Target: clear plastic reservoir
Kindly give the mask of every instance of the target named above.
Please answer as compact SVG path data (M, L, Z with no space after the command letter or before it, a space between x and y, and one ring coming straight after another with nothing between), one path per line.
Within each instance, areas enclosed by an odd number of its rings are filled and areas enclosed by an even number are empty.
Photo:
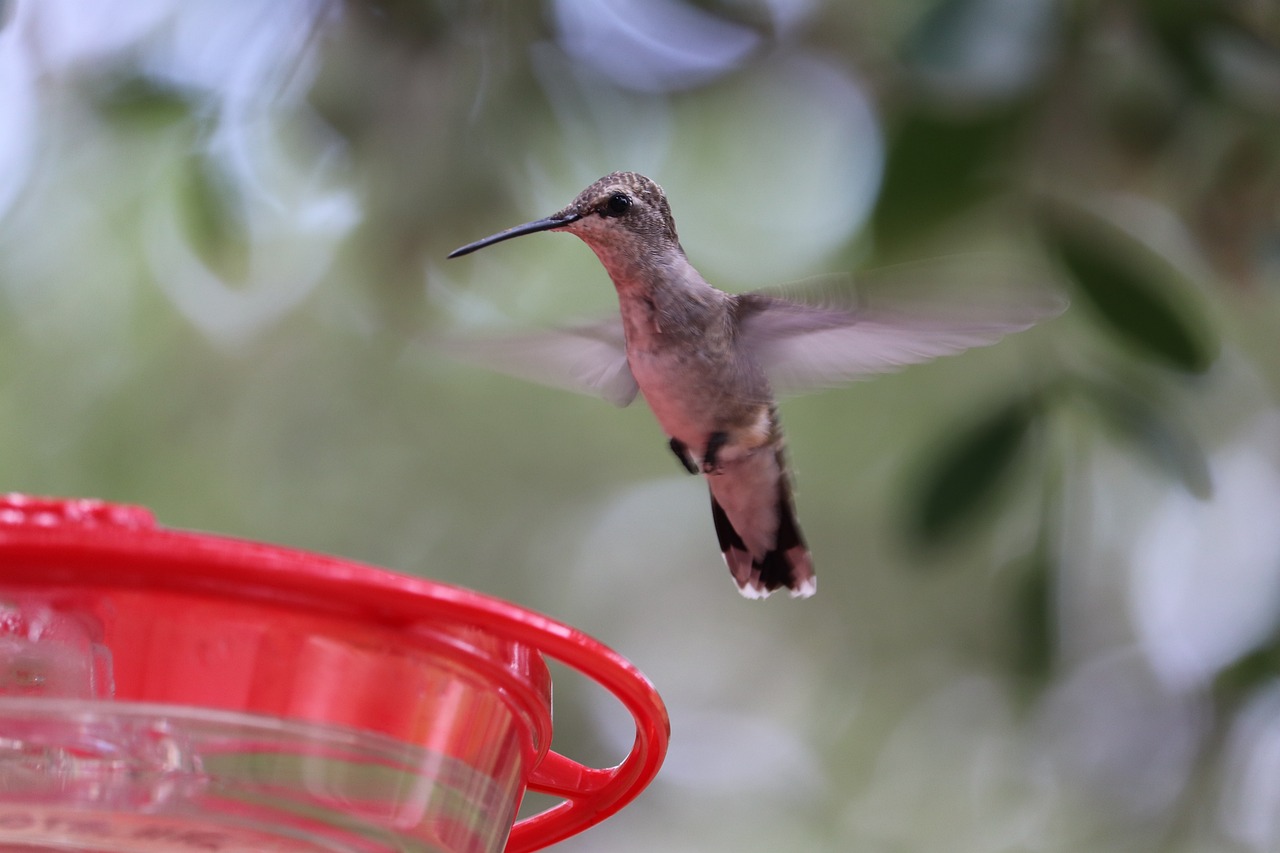
M365 732L280 721L267 717L119 702L108 711L93 703L40 699L0 703L0 726L5 732L0 760L0 848L9 851L245 851L488 851L500 849L511 824L511 802L502 782L456 759Z

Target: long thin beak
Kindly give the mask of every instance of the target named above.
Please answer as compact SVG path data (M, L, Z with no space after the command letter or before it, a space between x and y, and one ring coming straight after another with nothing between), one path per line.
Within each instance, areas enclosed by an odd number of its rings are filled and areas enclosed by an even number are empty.
M465 255L490 245L512 238L524 235L563 227L581 218L581 214L574 212L568 212L522 224L463 246L451 252L447 257L453 258Z

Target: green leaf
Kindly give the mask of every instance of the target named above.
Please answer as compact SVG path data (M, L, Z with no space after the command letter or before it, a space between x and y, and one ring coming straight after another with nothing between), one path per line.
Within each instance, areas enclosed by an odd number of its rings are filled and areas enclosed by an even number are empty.
M1215 94L1219 86L1218 75L1213 67L1211 36L1221 36L1229 19L1226 11L1233 4L1222 4L1192 0L1145 0L1139 6L1141 14L1154 42L1164 53L1169 65L1193 90L1206 95Z
M1216 347L1209 344L1208 330L1195 326L1167 295L1169 276L1157 272L1148 251L1112 229L1104 231L1101 222L1089 228L1058 215L1050 215L1041 220L1044 239L1067 272L1084 300L1112 331L1144 355L1171 368L1190 373L1204 373L1214 361Z
M194 153L187 158L181 173L182 223L194 249L211 270L227 281L244 282L248 275L250 242L241 198L237 186L214 159L203 153Z
M1036 684L1042 684L1047 680L1056 657L1057 639L1054 600L1054 565L1043 548L1038 548L1026 570L1017 578L1013 598L1014 641L1015 645L1013 660L1014 668L1019 675Z
M929 546L939 545L956 535L992 497L1012 466L1029 430L1036 408L1025 401L1018 400L1003 407L993 415L951 437L927 469L923 478L911 521L912 532L918 541Z
M1260 687L1274 683L1280 675L1280 641L1273 637L1219 672L1214 681L1214 691L1221 698L1227 701L1238 701L1246 697Z
M1111 427L1141 450L1154 463L1180 481L1189 492L1203 500L1212 496L1212 480L1205 454L1195 438L1174 414L1161 407L1155 399L1121 386L1108 383L1090 382L1085 386L1088 397Z
M903 117L890 141L883 182L872 220L876 241L888 251L922 235L988 197L1001 186L999 176L1004 170L997 165L1005 162L1020 112L1009 107L969 117L937 116L919 108Z
M95 107L105 118L118 124L150 131L194 118L198 107L198 97L195 93L181 89L166 81L138 73L107 75L91 84L90 93Z

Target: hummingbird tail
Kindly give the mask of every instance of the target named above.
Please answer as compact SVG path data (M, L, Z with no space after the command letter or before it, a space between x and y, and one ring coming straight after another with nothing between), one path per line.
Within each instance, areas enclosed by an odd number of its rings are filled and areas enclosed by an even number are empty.
M713 493L711 499L713 520L724 559L741 593L750 599L763 599L779 588L786 587L793 598L808 598L816 592L816 579L809 551L797 524L789 486L785 477L780 479L777 501L778 525L774 546L759 558L754 557Z

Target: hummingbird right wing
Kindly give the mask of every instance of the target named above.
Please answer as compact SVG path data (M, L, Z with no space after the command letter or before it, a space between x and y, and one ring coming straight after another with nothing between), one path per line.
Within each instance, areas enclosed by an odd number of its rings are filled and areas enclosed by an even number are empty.
M1061 298L1047 296L1029 303L988 306L978 310L969 305L916 310L810 304L761 293L750 293L737 296L736 307L742 344L768 376L775 393L785 394L841 385L972 348L994 344L1007 334L1027 329L1039 321L1062 312L1066 304Z
M471 337L437 342L434 348L453 358L538 383L600 397L622 408L633 402L639 390L626 358L624 335L620 318L597 323L528 333Z

